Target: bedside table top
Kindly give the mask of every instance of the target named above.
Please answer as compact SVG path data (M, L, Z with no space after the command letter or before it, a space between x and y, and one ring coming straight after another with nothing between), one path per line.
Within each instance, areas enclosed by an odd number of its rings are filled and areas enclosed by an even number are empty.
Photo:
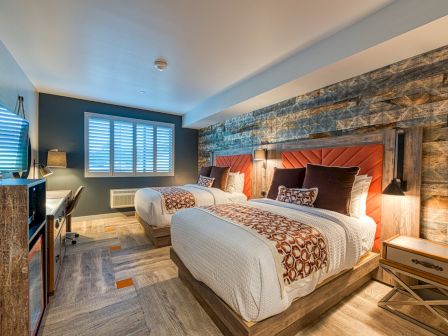
M404 236L399 236L392 239L386 243L387 245L399 248L406 251L413 252L443 261L448 261L448 245L431 241L424 239L412 237Z

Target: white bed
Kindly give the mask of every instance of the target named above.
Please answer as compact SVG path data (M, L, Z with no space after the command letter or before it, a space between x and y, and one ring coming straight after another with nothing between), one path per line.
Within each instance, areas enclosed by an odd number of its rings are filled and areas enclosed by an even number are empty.
M366 216L358 219L331 211L289 204L268 199L250 200L247 204L285 216L316 228L324 235L328 249L329 262L326 268L318 271L303 279L294 282L286 287L278 275L279 255L274 254L263 237L230 222L219 218L199 208L184 209L173 216L171 226L171 236L173 248L184 264L196 279L206 285L246 321L259 321L279 313L287 309L294 299L311 293L319 283L343 270L352 268L363 254L371 250L373 244L376 227L374 220Z
M135 195L134 201L136 213L148 224L157 227L165 227L170 225L173 214L167 213L163 210L162 201L162 194L151 188L144 188L138 190ZM196 202L196 206L204 206L217 204L234 203L238 203L247 201L247 198L245 194L236 192L232 193L223 191L217 188L209 188L200 186L196 184L188 184L178 187L190 192L194 195Z

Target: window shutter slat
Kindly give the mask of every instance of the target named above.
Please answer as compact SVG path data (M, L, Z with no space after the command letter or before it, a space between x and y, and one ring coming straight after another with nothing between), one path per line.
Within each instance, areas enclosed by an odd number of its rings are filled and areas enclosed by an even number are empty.
M133 173L133 150L134 143L133 128L133 124L130 122L118 121L114 121L114 144L113 142L114 150L114 172L119 173Z
M136 155L137 155L136 162L136 169L137 173L154 173L154 126L150 125L141 124L137 124L136 129L136 144L137 148Z
M29 125L28 121L5 109L0 108L0 173L7 173L19 171L23 171L27 169L28 147L28 135Z
M94 118L89 118L88 123L88 172L105 173L109 173L111 165L110 164L110 122L108 119Z
M157 163L156 161L157 172L168 173L173 171L172 149L173 139L173 129L170 127L157 126L157 135L156 139L157 143L156 145L157 149Z

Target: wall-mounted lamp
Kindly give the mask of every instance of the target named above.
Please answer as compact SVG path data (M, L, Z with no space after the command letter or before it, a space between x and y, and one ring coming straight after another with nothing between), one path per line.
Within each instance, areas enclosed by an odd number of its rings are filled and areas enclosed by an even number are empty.
M266 192L264 189L265 182L266 178L267 162L267 149L255 149L253 153L253 160L256 161L263 161L263 167L262 165L263 171L262 187L261 196L264 197L266 196Z
M47 167L63 168L67 168L67 157L66 152L60 151L56 149L51 149L53 150L48 151L47 158Z
M395 132L396 139L395 145L394 168L394 176L388 186L384 189L383 194L390 195L400 196L404 196L407 189L407 183L403 180L404 158L404 139L405 135L404 130L400 129L396 129Z
M253 155L253 160L256 161L265 161L267 158L267 150L265 149L255 149Z
M52 174L53 174L53 172L49 167L37 162L34 159L33 164L33 168L34 166L33 173L33 178L36 178L36 169L34 168L38 167L39 171L39 173L43 176L41 177L46 177Z

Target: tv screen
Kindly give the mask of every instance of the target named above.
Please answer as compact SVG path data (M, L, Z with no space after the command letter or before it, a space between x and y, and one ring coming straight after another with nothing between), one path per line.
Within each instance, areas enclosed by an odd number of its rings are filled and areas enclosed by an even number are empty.
M25 119L17 115L6 108L0 105L0 174L5 177L15 172L26 172L28 168L28 156L29 134L29 122Z

